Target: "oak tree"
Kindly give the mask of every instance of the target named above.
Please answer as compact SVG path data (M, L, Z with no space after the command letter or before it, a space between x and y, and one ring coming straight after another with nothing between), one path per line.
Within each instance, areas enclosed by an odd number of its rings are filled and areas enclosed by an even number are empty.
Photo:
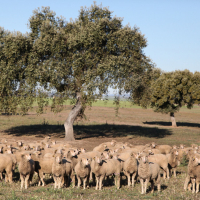
M176 127L177 125L176 124L175 117L174 113L179 111L182 106L187 106L187 108L191 109L195 103L199 103L200 101L200 72L197 72L193 73L188 70L183 71L178 70L173 72L162 73L159 78L157 78L153 83L152 81L151 90L150 106L154 109L155 112L167 113L165 114L170 113L171 120L172 122L172 126Z

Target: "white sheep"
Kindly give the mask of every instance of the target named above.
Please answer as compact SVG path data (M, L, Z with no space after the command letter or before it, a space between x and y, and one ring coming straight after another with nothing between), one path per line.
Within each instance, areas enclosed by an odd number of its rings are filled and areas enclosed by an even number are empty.
M148 155L144 154L143 154L139 156L139 160L138 173L140 180L142 190L141 194L146 194L147 188L148 183L151 182L151 193L155 192L154 191L154 181L158 182L157 183L157 187L159 192L160 190L160 168L158 164L157 163L153 163L148 161Z
M96 156L92 161L91 165L91 169L94 174L95 174L96 180L96 191L97 189L101 190L102 188L102 182L106 176L115 175L115 184L117 187L118 190L120 187L120 174L121 168L119 160L113 159L102 160L100 157Z
M84 189L86 188L86 184L87 182L87 187L89 187L89 177L91 169L90 165L89 160L88 158L81 158L78 162L75 167L75 170L76 176L78 180L78 188L79 188L81 184L81 180L83 180L83 187Z

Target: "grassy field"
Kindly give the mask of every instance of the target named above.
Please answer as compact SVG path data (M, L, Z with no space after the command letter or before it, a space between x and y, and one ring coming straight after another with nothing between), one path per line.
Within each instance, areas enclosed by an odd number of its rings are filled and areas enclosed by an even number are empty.
M190 110L184 107L175 115L178 127L172 129L169 115L155 113L150 109L143 109L138 107L132 106L126 102L123 102L119 111L119 115L115 117L115 111L111 100L105 107L104 101L98 101L92 108L86 109L86 113L87 119L81 121L77 120L74 126L76 141L71 143L78 147L84 147L89 151L99 144L106 141L110 141L114 139L121 142L129 142L132 144L145 144L153 141L159 144L179 145L181 143L189 146L193 143L200 145L200 106L195 106ZM178 168L177 178L172 177L170 180L162 180L161 194L156 191L153 195L149 193L145 195L140 195L140 186L139 182L134 188L128 188L123 179L121 189L117 190L114 186L105 186L102 191L96 191L94 186L89 189L65 188L58 190L53 190L53 180L47 178L47 186L43 187L36 186L37 181L35 176L33 184L27 191L20 191L19 175L15 172L14 179L14 183L10 185L1 180L0 185L0 199L21 199L99 199L163 199L168 199L172 200L177 199L200 199L200 194L194 194L183 191L183 186L187 169L184 165ZM63 112L56 114L50 112L50 107L46 108L45 113L38 116L35 112L35 107L25 116L16 115L10 116L0 115L0 137L12 140L26 140L28 141L39 140L45 136L49 135L58 140L63 140L64 134L64 128L63 124L73 106L65 104Z

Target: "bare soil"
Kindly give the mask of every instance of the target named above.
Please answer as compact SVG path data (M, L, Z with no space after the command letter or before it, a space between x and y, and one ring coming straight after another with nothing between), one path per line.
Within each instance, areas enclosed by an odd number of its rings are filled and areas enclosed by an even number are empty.
M200 107L196 107L191 110L184 108L179 112L175 114L178 127L175 128L171 127L170 116L165 114L155 113L152 109L130 108L120 108L118 115L116 117L114 108L104 107L93 107L86 110L87 119L83 120L77 120L74 125L74 130L76 141L72 142L67 142L73 144L78 147L83 147L88 150L92 150L96 146L103 142L114 140L122 142L128 142L132 144L145 144L152 141L162 144L163 143L172 145L182 143L188 145L193 142L200 143L199 134L200 136ZM37 116L34 109L25 116L16 115L10 116L0 116L0 120L2 123L0 131L1 138L5 138L15 140L24 140L28 141L39 140L48 135L59 141L64 141L64 128L63 124L72 106L65 106L65 110L57 114L50 112L50 108L47 108L44 114Z

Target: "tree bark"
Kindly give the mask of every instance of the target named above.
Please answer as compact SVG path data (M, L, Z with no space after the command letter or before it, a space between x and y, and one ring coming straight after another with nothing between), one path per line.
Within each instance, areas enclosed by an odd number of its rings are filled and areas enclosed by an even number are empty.
M174 115L174 113L172 111L170 114L172 125L172 127L177 127L176 121Z
M74 136L73 125L74 121L79 113L82 107L81 100L80 101L81 97L81 94L79 93L78 92L76 96L77 100L76 105L73 107L69 114L69 115L64 124L65 130L65 140L69 141L73 141L75 140Z

